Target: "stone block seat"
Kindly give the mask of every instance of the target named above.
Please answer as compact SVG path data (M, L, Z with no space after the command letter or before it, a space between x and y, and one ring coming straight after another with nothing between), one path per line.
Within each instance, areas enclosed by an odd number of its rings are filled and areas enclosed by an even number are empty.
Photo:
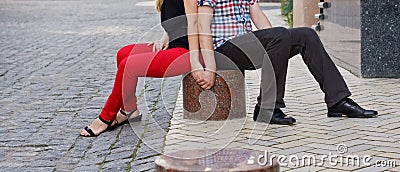
M184 110L183 117L184 119L203 120L212 120L216 121L229 119L242 118L246 116L245 86L244 77L240 71L232 70L222 70L216 72L216 80L214 86L209 90L205 90L201 88L190 74L186 75L183 80L183 104Z

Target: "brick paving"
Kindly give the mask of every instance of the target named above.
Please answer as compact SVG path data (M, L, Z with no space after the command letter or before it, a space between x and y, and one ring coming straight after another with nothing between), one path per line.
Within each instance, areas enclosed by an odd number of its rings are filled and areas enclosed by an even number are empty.
M97 117L111 90L116 69L115 55L118 49L127 44L158 38L162 34L156 34L157 27L149 35L144 34L159 23L159 16L152 6L137 6L138 0L100 1L56 1L29 0L9 1L0 1L0 80L0 113L0 171L125 171L153 170L155 157L161 150L171 116L179 86L179 77L164 80L152 79L140 83L138 91L141 112L144 112L144 121L130 125L147 130L134 130L127 125L111 132L107 132L96 138L83 138L79 136L79 131ZM160 94L160 85L166 91L169 95Z
M367 154L372 157L369 165L352 166L342 165L332 165L327 161L322 165L289 166L281 165L281 171L394 171L398 171L400 162L399 150L400 146L399 132L400 128L399 120L400 102L400 79L368 79L358 78L342 68L339 68L353 93L352 98L364 107L378 110L380 114L378 118L366 119L332 118L328 118L326 106L323 100L323 94L307 69L300 56L295 56L290 61L285 99L287 107L283 111L297 119L297 124L292 126L271 125L256 123L252 120L252 115L260 82L257 71L246 71L246 86L247 118L224 121L196 121L183 119L182 106L182 91L180 91L165 144L164 153L190 149L219 148L235 148L266 151L271 155L286 155L288 159L291 156L316 156L316 163L321 162L321 157L329 154L341 156L356 155L362 158ZM279 14L279 10L275 4L266 4L265 9L274 26L286 26ZM396 161L396 167L377 167L371 166L376 160ZM338 153L337 149L339 144L345 144L348 151L344 154Z
M182 119L182 101L180 93L175 106L180 77L165 79L148 79L138 85L139 108L144 114L143 121L124 126L111 132L107 132L96 138L83 138L78 136L79 131L96 117L111 90L115 71L115 53L121 46L139 41L152 40L161 35L144 33L158 24L159 18L150 2L142 3L140 7L137 0L104 1L83 1L8 0L0 2L0 79L0 110L1 114L0 133L0 171L154 171L153 161L160 152L168 152L177 150L210 147L230 147L257 150L267 150L271 153L286 155L299 155L310 154L320 156L336 151L336 146L340 143L348 145L348 154L371 155L374 160L399 160L398 154L400 150L399 135L400 127L398 114L400 102L400 79L360 79L341 69L354 97L361 105L379 110L380 118L366 119L327 118L321 92L299 57L293 58L290 63L287 85L286 101L288 106L284 111L298 119L297 126L279 126L254 123L251 118L258 86L257 72L247 72L247 118L229 121L223 125L219 122L211 122L192 124ZM341 171L345 170L376 171L399 171L399 167L377 168L373 167L321 166L319 167L283 167L282 170L303 171ZM263 7L275 26L283 25L282 18L277 15L277 5L268 5Z

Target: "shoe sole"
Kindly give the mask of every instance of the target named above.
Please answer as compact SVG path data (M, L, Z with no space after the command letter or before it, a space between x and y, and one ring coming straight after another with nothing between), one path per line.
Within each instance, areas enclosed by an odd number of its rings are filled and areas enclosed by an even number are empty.
M268 124L281 125L295 125L295 123L270 123Z
M328 115L326 116L331 117L343 117L344 114L342 113L328 113Z
M260 120L259 121L253 120L256 122L267 123L277 125L293 125L297 122L289 123L277 123L271 122L273 123L269 122L271 121L267 122Z
M368 115L367 117L367 115L357 116L349 116L343 113L328 113L328 115L326 116L330 117L334 117L332 118L338 117L342 117L347 116L349 118L372 118L377 116L377 114L372 115Z

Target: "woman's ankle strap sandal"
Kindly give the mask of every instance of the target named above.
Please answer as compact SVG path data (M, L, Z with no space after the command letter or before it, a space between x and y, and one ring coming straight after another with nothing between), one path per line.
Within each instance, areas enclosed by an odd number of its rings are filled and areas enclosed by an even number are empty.
M108 125L108 127L110 127L112 123L112 121L107 121L100 116L97 118L101 119L99 120Z
M102 133L109 130L111 126L112 122L113 121L108 121L104 120L101 116L97 117L99 118L99 120L106 124L107 124L107 129L106 129L98 134L96 135L93 131L93 130L88 127L90 126L87 126L83 129L88 133L89 133L90 136L85 136L88 137L96 137Z
M115 129L118 128L118 127L128 123L129 121L133 122L137 122L141 121L142 117L141 114L138 116L131 119L130 120L130 116L137 110L135 110L129 113L127 113L122 110L118 111L123 115L127 117L127 119L121 122L120 122L116 120L115 119L115 124L109 127L109 129L110 131Z
M123 115L127 117L128 117L128 114L121 109L120 110L119 112ZM130 112L129 115L130 115L136 111L137 110Z
M127 113L122 110L120 110L120 113L125 116L130 120L128 121L136 122L138 122L142 120L142 114L140 114L137 116L131 119L130 118L130 117L136 110L133 111L127 114ZM127 121L129 120L125 120Z

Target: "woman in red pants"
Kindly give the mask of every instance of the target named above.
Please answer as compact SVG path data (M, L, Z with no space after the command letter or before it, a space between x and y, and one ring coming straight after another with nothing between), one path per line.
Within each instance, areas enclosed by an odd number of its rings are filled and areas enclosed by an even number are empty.
M137 102L136 89L138 77L157 77L157 78L174 76L184 74L193 71L192 74L202 88L209 89L213 85L215 66L215 62L212 56L203 55L204 62L206 69L200 62L197 51L199 46L197 31L197 15L188 15L197 13L196 0L157 0L156 7L161 14L162 25L165 31L161 40L148 44L136 44L123 47L117 54L117 64L118 68L115 79L113 89L104 106L99 116L88 126L81 130L80 135L88 137L97 136L103 132L114 128L127 121L128 115L132 118L140 118L136 103Z

